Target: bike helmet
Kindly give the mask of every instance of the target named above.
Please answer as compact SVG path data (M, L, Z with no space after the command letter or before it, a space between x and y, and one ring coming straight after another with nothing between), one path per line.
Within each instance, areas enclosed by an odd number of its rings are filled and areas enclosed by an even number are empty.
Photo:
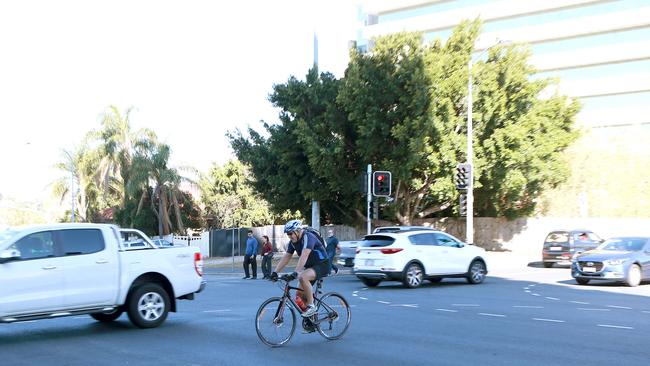
M289 233L302 229L302 224L300 220L290 220L285 224L284 229L284 233Z

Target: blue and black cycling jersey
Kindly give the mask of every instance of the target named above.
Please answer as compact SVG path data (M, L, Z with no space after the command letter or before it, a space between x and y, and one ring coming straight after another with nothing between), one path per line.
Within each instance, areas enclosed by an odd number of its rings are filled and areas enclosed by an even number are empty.
M297 243L289 242L287 249L287 253L292 253L297 252L300 257L302 253L303 248L307 248L312 250L305 264L305 268L309 268L323 261L328 259L326 248L321 243L316 234L305 230L303 233L302 238Z

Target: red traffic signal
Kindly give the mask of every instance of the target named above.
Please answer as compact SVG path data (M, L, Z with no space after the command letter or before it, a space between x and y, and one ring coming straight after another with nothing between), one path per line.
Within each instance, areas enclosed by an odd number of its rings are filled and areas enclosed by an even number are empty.
M374 196L387 197L391 196L391 172L387 171L377 171L373 173L373 179L372 192Z

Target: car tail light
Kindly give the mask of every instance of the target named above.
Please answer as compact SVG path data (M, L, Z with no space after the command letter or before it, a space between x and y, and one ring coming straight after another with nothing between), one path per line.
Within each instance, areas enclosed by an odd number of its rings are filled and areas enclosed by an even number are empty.
M203 274L203 260L200 252L198 252L194 254L194 266L196 271L199 276L202 276Z
M388 248L384 249L379 250L384 254L394 254L399 252L403 250L402 248Z

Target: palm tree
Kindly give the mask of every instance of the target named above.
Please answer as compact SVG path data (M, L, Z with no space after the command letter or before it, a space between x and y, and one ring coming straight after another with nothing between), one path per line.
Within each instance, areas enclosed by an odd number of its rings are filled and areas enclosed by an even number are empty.
M133 108L129 108L122 114L116 106L111 105L103 116L101 130L94 133L102 141L99 150L102 157L97 170L96 180L106 200L118 200L120 208L124 208L126 201L126 190L129 183L135 144L141 141L156 140L155 133L147 129L142 129L135 132L131 130L129 117Z
M173 227L180 232L185 232L181 214L181 205L186 198L180 190L180 183L184 181L192 182L188 178L181 176L178 170L167 166L171 148L165 144L159 143L154 139L140 141L136 144L129 183L127 187L127 196L134 198L139 195L136 216L142 211L144 205L148 197L151 204L151 209L158 219L158 231L160 236L169 234L174 231ZM175 224L171 221L172 213L175 219ZM147 196L151 193L151 197Z

